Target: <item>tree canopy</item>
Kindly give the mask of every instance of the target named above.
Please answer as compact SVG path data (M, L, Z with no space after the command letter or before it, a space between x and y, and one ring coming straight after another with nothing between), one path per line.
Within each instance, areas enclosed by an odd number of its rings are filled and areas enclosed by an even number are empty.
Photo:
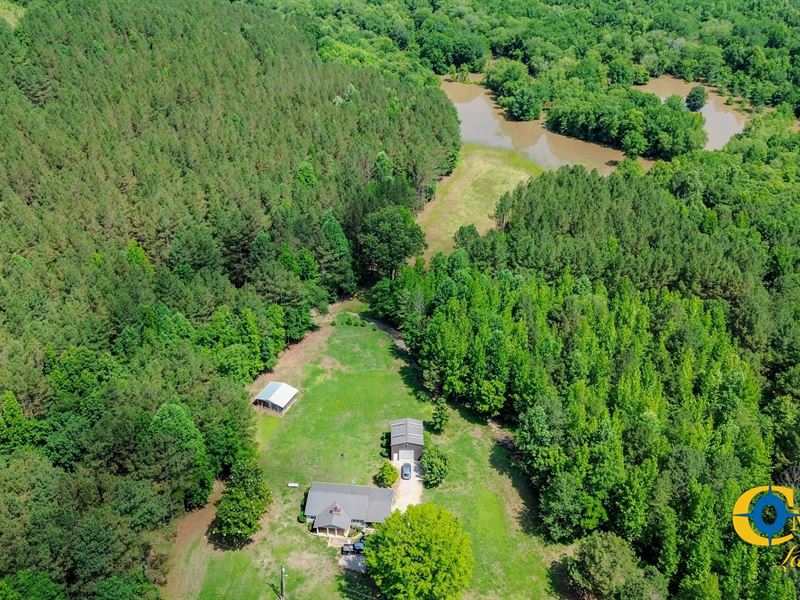
M47 588L46 575L61 595L78 598L150 598L157 593L152 582L163 578L151 532L184 511L205 504L214 478L230 478L219 508L221 532L251 535L267 503L256 466L247 467L254 485L240 485L241 457L252 451L252 419L244 384L272 365L286 344L302 338L311 325L311 310L355 291L359 277L371 277L353 257L359 233L372 214L395 205L415 210L431 196L436 180L452 168L459 148L456 112L440 91L420 92L422 81L400 79L389 72L321 61L307 20L280 17L255 3L202 0L65 2L31 1L14 30L0 18L0 215L5 229L0 244L0 538L0 587L29 598L28 587Z
M395 511L367 539L365 551L367 568L379 589L387 598L401 600L455 600L469 584L474 566L474 561L470 536L465 532L459 519L440 507L428 503L409 506L405 512Z

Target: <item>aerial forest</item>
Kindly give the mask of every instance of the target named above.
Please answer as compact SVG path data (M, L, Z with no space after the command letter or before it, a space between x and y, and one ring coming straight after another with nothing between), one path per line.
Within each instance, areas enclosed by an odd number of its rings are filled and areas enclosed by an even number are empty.
M252 418L244 385L273 364L279 351L311 327L311 310L324 311L331 300L352 293L368 267L354 260L353 244L370 216L390 206L414 211L429 198L436 180L451 169L459 147L456 113L442 93L420 93L418 86L377 72L319 60L311 37L291 23L269 17L265 9L226 1L132 1L32 3L15 30L0 19L0 220L0 348L0 588L32 598L31 586L56 590L48 598L153 598L164 573L164 556L150 547L148 533L182 512L206 504L214 478L227 478L233 466L253 453Z
M578 548L564 567L575 589L598 598L707 600L768 598L797 600L800 576L775 569L781 552L744 545L730 528L730 507L743 489L781 479L786 469L800 464L800 177L800 7L792 0L463 0L317 0L21 0L24 14L15 25L0 21L0 599L155 600L165 579L167 554L153 539L176 517L207 504L216 481L227 481L215 532L223 538L251 532L271 497L256 457L253 416L245 386L274 365L281 350L303 338L332 301L363 292L375 316L398 328L440 418L449 406L481 419L495 419L513 433L514 458L537 497L537 536ZM543 119L551 130L659 160L647 174L635 160L624 160L609 178L576 166L545 173L497 199L488 234L468 224L457 232L454 252L412 262L426 244L414 217L457 164L460 147L458 113L439 88L439 76L464 77L476 72L510 119ZM752 109L754 120L721 151L704 152L703 86L664 101L635 87L663 74L713 86ZM240 498L253 499L255 518L238 523ZM467 560L457 577L460 587L473 570ZM384 578L401 588L390 564Z

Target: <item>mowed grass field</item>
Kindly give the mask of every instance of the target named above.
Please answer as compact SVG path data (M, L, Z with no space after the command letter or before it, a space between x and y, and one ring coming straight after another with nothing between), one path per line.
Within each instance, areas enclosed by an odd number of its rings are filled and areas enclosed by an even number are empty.
M452 175L441 182L437 189L436 197L424 207L416 219L425 233L428 246L425 252L426 259L439 251L450 251L453 247L453 237L461 225L474 223L480 233L486 233L493 225L492 214L499 198L503 193L514 188L517 184L541 173L542 169L519 151L471 144L464 144L456 167Z
M336 564L337 551L320 538L308 534L297 521L304 493L314 480L369 485L380 463L380 438L392 419L407 416L424 419L431 414L431 405L415 398L416 375L387 333L369 326L338 325L314 348L308 361L297 368L297 381L289 381L301 389L302 395L282 419L259 412L257 416L257 438L263 463L275 500L264 520L264 529L245 549L224 551L211 547L203 536L212 513L211 509L188 536L180 534L165 595L170 598L260 600L277 598L280 565L287 567L287 590L289 598L333 599L375 597L369 583L356 576L345 576ZM533 599L550 597L546 560L557 553L557 548L546 548L533 536L522 531L531 513L529 491L520 484L504 450L497 445L490 426L472 421L453 411L449 428L443 436L432 436L452 456L451 474L440 489L425 491L426 499L440 504L461 517L472 536L477 565L472 584L464 598ZM286 488L289 481L299 483L299 489ZM351 305L347 308L362 312L364 305Z

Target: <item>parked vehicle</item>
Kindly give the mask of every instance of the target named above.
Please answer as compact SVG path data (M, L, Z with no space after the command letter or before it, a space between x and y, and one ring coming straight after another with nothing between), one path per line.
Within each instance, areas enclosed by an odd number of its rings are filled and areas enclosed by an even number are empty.
M401 470L401 475L402 479L406 480L410 480L411 479L412 471L412 467L410 463L406 463L402 465Z
M360 541L353 544L344 544L341 549L341 553L344 555L363 554L364 552L364 546L365 546L363 541Z

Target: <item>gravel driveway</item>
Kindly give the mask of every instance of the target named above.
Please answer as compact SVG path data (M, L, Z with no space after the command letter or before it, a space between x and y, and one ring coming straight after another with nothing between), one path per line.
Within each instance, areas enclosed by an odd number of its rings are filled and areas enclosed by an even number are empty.
M392 509L404 512L409 505L422 503L423 491L423 486L420 466L418 461L412 462L412 476L410 480L404 480L399 477L394 497L393 505ZM406 461L393 461L394 466L399 470Z

